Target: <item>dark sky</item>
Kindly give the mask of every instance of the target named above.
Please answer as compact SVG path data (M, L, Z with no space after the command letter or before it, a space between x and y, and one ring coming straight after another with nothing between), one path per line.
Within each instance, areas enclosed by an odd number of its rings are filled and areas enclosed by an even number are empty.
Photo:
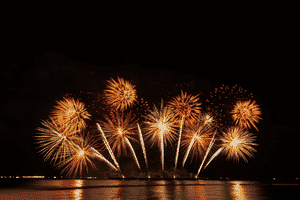
M258 144L256 157L249 160L248 164L225 161L224 156L214 160L203 173L203 176L220 176L247 175L255 177L270 176L296 176L299 165L299 139L300 129L299 125L298 80L292 43L288 37L282 39L280 34L272 24L267 27L262 23L257 25L255 30L246 25L238 27L222 26L217 30L198 35L194 28L190 28L185 31L177 32L179 27L175 23L166 28L162 25L157 29L150 29L145 26L124 33L124 27L101 35L89 29L84 35L71 34L73 29L59 34L54 31L46 35L31 36L33 43L24 36L11 41L4 56L5 61L1 70L1 91L0 122L1 126L0 145L3 156L1 160L2 168L0 175L13 174L39 174L56 173L55 169L38 155L33 138L36 133L42 119L46 120L57 100L61 100L66 93L77 93L81 91L103 91L107 79L118 76L133 81L137 86L139 97L144 97L152 108L153 103L158 103L166 91L178 92L179 88L169 88L176 83L197 83L194 91L206 94L222 84L229 85L237 85L253 93L255 99L261 106L263 120L258 124L259 131L255 132ZM190 172L196 173L197 167L189 165L185 168ZM166 167L171 169L173 161L167 162ZM193 26L184 23L185 28ZM153 161L153 165L158 164Z

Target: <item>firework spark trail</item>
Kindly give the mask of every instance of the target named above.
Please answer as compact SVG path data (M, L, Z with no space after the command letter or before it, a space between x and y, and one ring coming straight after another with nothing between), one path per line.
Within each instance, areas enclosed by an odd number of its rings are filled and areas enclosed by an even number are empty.
M112 158L120 173L122 174L120 168L120 167L113 153L107 140L104 133L101 128L99 124L97 123L96 123L98 127L98 129L102 134L103 137L102 137L106 147Z
M205 169L212 160L225 148L223 147L220 148L212 155L210 159L207 163L204 168Z
M129 139L125 137L125 140L129 146L132 152L135 159L136 163L137 164L139 169L140 169L140 166L137 158L134 150L129 140L127 140Z
M164 147L163 134L164 134L162 130L160 132L160 136L161 150L161 156L162 168L162 172L164 169Z
M183 160L182 165L182 169L184 166L190 151L194 143L195 139L196 135L197 137L197 132L196 132L193 137L190 143L186 153Z
M148 170L148 166L146 154L146 151L143 139L141 131L138 122L137 124L139 132L140 140L142 148L145 161L147 170Z
M92 154L96 157L101 158L99 159L104 161L110 166L117 171L119 170L110 162L101 154L96 150L92 147L93 148L91 148L93 152L94 150L94 154Z
M180 134L179 135L177 148L175 162L175 171L176 171L178 159L179 153L180 143L181 141L182 129L184 118L184 114L182 117L180 128Z
M196 174L196 178L198 176L204 163L204 161L205 161L207 156L215 141L214 136L215 138L216 130L211 141L208 148L204 158L203 159L203 160L200 167L199 168L198 173Z

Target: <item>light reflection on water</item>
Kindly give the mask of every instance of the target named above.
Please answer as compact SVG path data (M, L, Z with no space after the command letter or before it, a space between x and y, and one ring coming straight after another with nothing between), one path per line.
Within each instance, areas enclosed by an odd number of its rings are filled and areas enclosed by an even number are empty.
M73 199L77 200L84 199L263 199L261 198L274 199L270 195L270 187L276 187L269 184L263 184L253 181L223 181L201 180L34 180L29 182L21 188L16 188L0 189L0 199Z

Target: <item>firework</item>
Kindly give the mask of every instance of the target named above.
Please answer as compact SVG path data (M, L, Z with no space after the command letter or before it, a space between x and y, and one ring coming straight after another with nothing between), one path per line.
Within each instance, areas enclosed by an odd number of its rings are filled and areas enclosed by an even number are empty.
M118 78L118 82L111 78L111 81L107 81L108 83L107 88L104 92L104 96L106 103L116 110L122 110L126 109L131 106L137 98L135 87L135 86L126 81L122 78Z
M210 92L209 97L204 101L203 105L207 111L211 113L211 114L215 119L219 127L223 127L231 123L232 119L230 112L231 112L232 108L236 101L244 101L248 100L253 99L253 94L236 85L232 86L227 86L223 84L222 86L218 87L215 88L214 91Z
M217 130L216 130L213 136L213 138L212 138L207 150L202 162L200 166L196 175L197 178L199 174L205 161L207 156L211 149L215 141L215 137L214 139Z
M112 150L113 152L117 152L117 156L120 157L121 155L122 149L125 154L127 154L126 147L127 149L127 145L130 145L130 142L127 142L127 138L136 142L138 141L135 138L131 137L137 133L134 132L136 121L132 116L130 111L124 118L124 114L122 111L121 115L119 112L112 112L110 117L106 115L105 116L106 122L102 121L100 121L101 126L103 127L103 131L107 134L109 143L112 145Z
M258 130L254 123L256 122L257 123L260 118L259 115L261 115L261 112L259 107L257 104L256 105L254 100L251 104L251 101L249 100L247 101L238 101L234 107L234 108L231 113L232 115L232 117L236 125L238 125L242 128L250 128L250 124L255 127L256 130L258 131Z
M93 164L89 158L90 157L95 157L99 159L104 161L117 171L117 169L95 149L96 145L96 140L92 140L89 136L84 139L82 134L68 134L65 132L61 133L61 127L57 126L56 120L50 119L51 120L42 121L43 128L38 128L39 134L38 136L35 136L40 149L39 153L44 153L45 162L50 159L50 163L55 163L53 164L60 168L65 166L64 170L61 172L68 171L66 176L70 176L74 171L74 177L78 172L82 173L82 168L83 166L87 167L87 160L92 166Z
M141 131L139 124L137 122L137 126L139 131L140 140L142 148L145 161L147 170L148 170L148 165L147 160L146 151L145 147L144 142Z
M62 131L60 126L57 123L57 121L50 118L50 120L42 121L42 126L43 124L44 128L37 128L38 132L39 131L37 136L35 136L40 149L39 152L40 154L44 154L44 160L47 161L50 159L50 163L54 162L54 164L58 161L60 162L65 160L65 158L71 155L72 155L73 147L72 139L77 136L72 135L74 134L69 134L64 130Z
M255 140L256 136L255 136L247 130L243 130L242 128L238 127L231 127L224 133L223 131L223 137L221 138L222 144L222 146L224 150L223 152L227 155L227 159L239 160L239 157L242 157L245 162L249 162L248 161L245 155L245 154L250 157L254 157L254 156L253 152L257 152L256 151L252 146L257 146L257 144L252 142L256 141Z
M73 143L73 149L72 155L68 157L65 161L61 162L58 166L59 168L64 167L64 168L61 173L62 173L67 170L67 177L70 177L73 172L73 177L75 177L78 172L81 176L82 174L83 167L85 168L88 173L88 168L87 164L89 163L92 167L96 168L96 167L91 160L91 158L95 158L94 150L92 149L92 145L96 143L93 142L90 137L85 137L87 138L83 139L83 135L79 137L78 137L72 141Z
M175 127L176 122L174 114L171 111L169 107L164 107L163 105L163 101L161 101L161 107L159 111L155 105L154 104L154 109L146 117L147 121L144 123L148 126L146 135L146 139L150 139L152 146L156 143L159 143L161 152L162 171L163 169L164 171L164 143L167 144L167 141L171 143L176 137Z
M187 95L187 93L183 93L183 91L181 91L181 95L177 97L174 98L169 104L170 108L171 106L172 111L176 117L179 116L181 117L180 131L179 135L177 148L175 160L175 168L174 168L176 171L179 153L182 131L182 127L184 123L184 118L187 125L190 125L194 123L197 117L197 114L201 113L200 112L200 107L201 103L198 103L199 98L196 97L199 95L194 96L190 95Z
M90 119L90 115L86 110L84 103L80 102L79 102L78 98L75 102L74 98L68 98L64 97L64 100L60 101L57 101L57 104L52 112L52 118L57 121L55 122L70 134L78 133L86 127L85 119Z
M175 116L175 117L179 117L180 119L184 118L184 124L187 125L191 125L196 121L198 116L200 113L200 107L201 103L198 102L199 98L198 99L198 95L187 95L187 93L182 91L181 90L181 95L178 96L173 98L173 100L169 102L168 107L169 105L171 109Z
M188 128L182 142L182 147L184 148L188 147L187 148L182 164L182 167L184 167L185 163L190 152L192 152L192 159L196 154L202 155L208 147L212 137L214 127L212 126L211 125L210 120L212 123L212 119L206 114L202 114L199 118L199 121L192 126Z
M102 129L101 130L101 126L97 123L98 130L102 133L102 138L107 149L114 162L117 167L119 172L122 174L120 168L120 167L112 151L108 142Z

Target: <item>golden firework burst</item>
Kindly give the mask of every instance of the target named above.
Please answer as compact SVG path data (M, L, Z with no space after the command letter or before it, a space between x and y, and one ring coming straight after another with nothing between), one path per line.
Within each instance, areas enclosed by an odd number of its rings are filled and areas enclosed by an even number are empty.
M111 78L111 81L107 81L108 83L107 88L104 92L104 96L106 103L116 110L124 110L133 105L137 98L135 86L129 83L129 81L126 81L122 78L118 78L118 82Z
M36 129L39 131L37 136L35 136L36 140L36 143L40 146L37 148L41 148L38 153L44 154L44 160L46 161L50 159L50 163L52 162L56 163L57 161L61 162L65 161L65 159L71 155L73 151L74 145L72 141L76 136L74 134L70 134L67 132L68 130L61 129L61 128L57 123L55 119L54 121L51 117L50 120L42 121L43 128L40 127Z
M176 117L180 117L180 118L184 117L186 126L187 125L192 125L196 120L199 113L200 115L200 107L201 103L197 101L199 100L198 95L187 95L187 93L182 91L181 90L181 95L178 96L173 98L173 100L168 104L172 110L172 111Z
M177 122L174 114L168 106L164 107L163 105L163 101L161 101L161 107L159 111L155 105L154 104L154 109L146 116L145 117L147 121L144 122L147 126L146 130L145 139L149 139L152 143L151 147L156 143L158 143L160 147L161 153L162 170L164 170L164 144L167 144L167 142L172 143L176 138L176 133L175 129Z
M57 165L58 168L63 168L62 172L60 173L67 172L66 176L69 177L73 174L73 177L79 176L83 176L82 175L84 168L88 173L88 162L92 167L97 168L94 164L91 159L96 157L97 153L93 146L94 145L96 144L96 140L92 139L92 137L88 134L87 133L84 137L84 134L79 134L81 135L77 137L72 140L73 144L72 153L67 159Z
M152 111L146 116L145 115L146 120L144 123L147 125L145 137L151 141L152 142L152 146L156 143L160 141L161 135L165 136L164 137L164 143L170 142L170 143L176 139L176 135L175 127L177 127L177 121L174 114L168 106L164 107L163 105L163 101L161 101L161 106L160 111L154 104L154 107Z
M128 145L129 145L127 140L129 139L134 141L138 141L133 137L132 136L136 134L137 134L134 130L136 127L137 121L136 119L135 121L130 112L124 117L124 113L122 111L121 115L118 111L116 112L112 112L110 117L106 114L105 117L106 122L102 121L100 121L100 123L103 128L103 131L108 134L107 135L109 143L112 145L112 151L117 151L117 154L118 158L121 154L122 149L123 150L126 156L127 152L126 149Z
M261 113L259 106L257 105L255 101L254 100L251 104L251 100L247 100L249 101L237 101L236 106L235 104L234 108L231 113L232 115L232 117L236 125L238 125L242 128L250 128L250 124L258 131L257 126L256 128L255 123L258 123L259 119L263 119L258 116L262 114Z
M186 160L190 153L191 151L191 163L194 157L196 157L197 158L204 155L211 141L214 131L214 127L207 121L211 118L206 119L208 115L202 115L201 119L203 118L203 120L198 120L198 121L191 126L186 129L186 134L184 134L181 145L184 151L185 148L185 154L183 162L183 167L184 165Z
M223 137L222 135L221 141L223 142L221 148L222 148L224 153L227 154L227 159L231 158L238 161L241 156L245 162L249 162L248 161L246 157L245 154L250 157L254 157L254 156L253 152L257 152L256 151L252 146L256 146L259 144L254 143L256 136L255 136L247 130L243 130L242 128L238 127L230 127L232 128L228 128L226 132L223 132Z
M60 101L57 101L57 104L52 112L52 117L60 127L61 127L65 130L69 130L66 132L69 134L74 134L80 132L80 131L85 129L86 127L85 119L90 119L91 116L87 111L83 102L81 102L77 99L78 100L74 100L74 98L68 98L64 97L64 100Z

